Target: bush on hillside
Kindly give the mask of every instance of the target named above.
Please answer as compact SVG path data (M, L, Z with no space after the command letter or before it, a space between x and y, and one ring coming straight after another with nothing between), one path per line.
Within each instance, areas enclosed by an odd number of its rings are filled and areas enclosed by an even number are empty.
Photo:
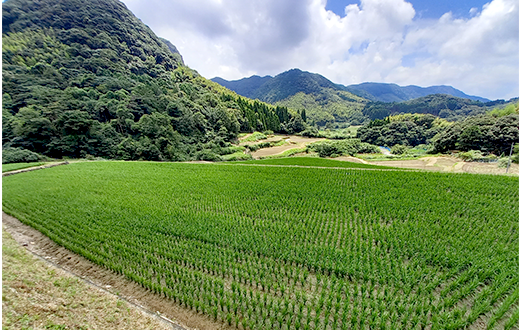
M307 149L310 151L317 152L320 157L334 157L338 156L345 155L353 156L359 153L376 153L380 150L375 146L362 142L358 139L346 139L348 140L331 141L329 140L316 142L309 145Z
M211 151L211 150L204 149L200 151L198 151L195 155L195 159L205 161L222 161L222 157L219 155Z
M397 155L401 155L405 153L409 150L409 147L408 147L404 145L396 144L391 149L391 153Z
M47 158L34 152L25 149L8 147L2 150L2 164L15 163L36 162L48 159Z
M462 159L463 161L468 162L472 161L479 162L493 162L497 161L499 157L495 155L491 154L486 156L479 150L469 150L471 151L459 153L458 157Z

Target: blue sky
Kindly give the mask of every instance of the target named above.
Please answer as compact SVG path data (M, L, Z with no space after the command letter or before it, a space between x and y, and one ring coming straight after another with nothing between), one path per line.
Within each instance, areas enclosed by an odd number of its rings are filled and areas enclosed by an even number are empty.
M321 74L334 82L346 85L367 82L381 82L423 86L450 85L467 93L493 99L508 99L519 95L519 0L451 0L426 1L422 0L179 0L122 0L130 10L158 35L171 41L180 51L187 65L208 78L218 76L230 80L256 75L275 75L293 68Z
M409 1L414 7L417 16L423 18L438 19L444 14L451 11L455 16L462 17L471 17L470 10L473 8L482 8L483 5L489 2L485 0L438 0L434 1L430 0L415 0L413 1ZM359 4L361 1L351 0L328 0L325 8L332 11L340 16L345 16L345 7L350 4Z

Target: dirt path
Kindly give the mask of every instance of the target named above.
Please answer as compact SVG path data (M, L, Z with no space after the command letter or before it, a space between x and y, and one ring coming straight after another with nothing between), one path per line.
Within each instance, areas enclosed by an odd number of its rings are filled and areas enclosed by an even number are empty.
M260 158L280 154L287 150L303 148L308 144L318 141L324 140L324 138L309 138L297 136L284 136L284 138L287 144L281 146L277 146L273 147L260 149L252 153L253 158L257 159ZM279 136L278 138L279 140L282 136ZM264 140L259 141L263 142Z
M489 174L506 174L506 168L498 168L498 163L465 162L458 158L446 156L439 157L427 157L411 160L397 160L375 161L370 161L369 164L396 167L400 168L417 169L432 171L460 173ZM519 175L519 164L512 164L509 173L513 175Z
M21 245L35 255L51 264L72 274L97 287L102 289L108 293L113 294L142 310L161 319L171 325L173 329L181 330L186 329L228 329L226 325L214 321L207 316L178 306L170 300L149 291L120 275L114 273L91 262L80 256L75 254L60 246L35 229L23 224L15 218L2 212L2 222L5 230Z
M8 176L20 173L33 171L42 169L49 168L62 165L66 165L70 163L66 161L64 162L48 164L34 167L31 167L18 170L11 171L2 173L2 177L7 176Z

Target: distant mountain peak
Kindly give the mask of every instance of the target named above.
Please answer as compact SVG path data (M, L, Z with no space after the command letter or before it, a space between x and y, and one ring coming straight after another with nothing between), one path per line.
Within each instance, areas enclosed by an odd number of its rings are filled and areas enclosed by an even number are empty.
M273 77L269 76L262 77L255 75L237 80L229 81L217 77L212 80L228 88L233 90L239 94L248 97L257 98L269 102L276 102L301 92L306 94L319 92L320 88L331 88L336 90L347 91L358 96L372 101L391 102L401 102L433 94L445 94L476 101L489 102L488 99L477 96L468 95L452 86L440 85L425 87L414 85L403 86L393 83L364 82L347 86L336 84L323 76L318 74L309 72L296 68L292 68ZM274 92L275 89L285 90L283 92Z
M476 96L468 95L461 91L451 86L443 85L424 87L414 85L400 86L394 83L382 83L367 82L363 83L346 86L347 90L359 96L364 97L373 101L392 102L399 102L406 101L433 94L444 94L477 101L486 102L490 101L488 99Z

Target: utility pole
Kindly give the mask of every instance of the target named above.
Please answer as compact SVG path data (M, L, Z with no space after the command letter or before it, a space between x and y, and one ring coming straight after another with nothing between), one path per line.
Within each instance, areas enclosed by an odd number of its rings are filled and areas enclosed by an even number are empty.
M511 163L511 159L514 143L515 142L513 142L510 149L510 153L508 162L506 170L506 174L507 174Z

